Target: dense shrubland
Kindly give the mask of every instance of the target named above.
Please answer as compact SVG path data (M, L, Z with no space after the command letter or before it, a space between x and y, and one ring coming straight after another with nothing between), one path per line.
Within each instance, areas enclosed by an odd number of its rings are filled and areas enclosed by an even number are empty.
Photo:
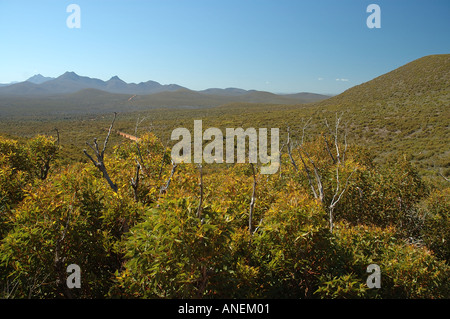
M57 138L41 135L23 143L0 137L0 293L2 298L341 298L450 298L449 274L449 189L426 184L404 156L392 158L389 165L379 166L362 146L345 144L345 156L339 163L334 148L328 151L323 136L290 145L290 154L283 148L281 170L273 175L261 175L248 164L222 165L171 164L169 149L154 135L148 132L138 142L119 143L104 158L106 168L118 191L113 190L92 162L67 164L57 156L59 148ZM65 283L68 264L78 264L82 271L80 289L68 289ZM366 267L374 263L381 267L381 289L368 289ZM319 174L323 197L313 196L312 187L319 189L314 173ZM254 207L252 203L253 185L256 185ZM47 174L43 174L47 163L51 164ZM343 196L336 202L336 193ZM344 151L341 140L338 145ZM333 227L331 232L330 213Z

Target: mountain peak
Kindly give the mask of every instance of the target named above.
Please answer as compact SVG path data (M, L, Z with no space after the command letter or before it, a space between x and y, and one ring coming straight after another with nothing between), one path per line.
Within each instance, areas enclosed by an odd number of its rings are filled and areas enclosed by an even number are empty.
M122 82L126 83L116 75L116 76L111 77L108 81L108 82L113 81Z
M52 77L44 77L44 76L40 74L36 74L25 81L30 82L36 84L40 84L53 79Z
M61 79L78 79L79 77L75 72L71 71L71 72L68 71L66 72L58 78Z

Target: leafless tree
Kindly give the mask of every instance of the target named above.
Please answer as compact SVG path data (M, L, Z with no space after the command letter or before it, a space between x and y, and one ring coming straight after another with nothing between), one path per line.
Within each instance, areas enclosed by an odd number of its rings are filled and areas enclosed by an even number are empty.
M327 119L325 119L325 123L331 134L334 138L334 143L336 151L336 158L335 160L333 156L331 153L328 148L329 153L332 158L334 163L340 163L341 161L341 156L338 141L338 132L341 119L342 115L338 117L336 112L336 118L335 129L334 134L332 131L328 123ZM328 141L327 144L327 149L328 147Z
M142 170L147 176L149 175L149 171L142 156L141 149L140 151L139 139L137 136L138 127L145 119L144 117L141 121L138 116L135 128L135 131L134 136L136 137L135 142L138 155L138 156L139 157L135 158L136 164L136 170L135 177L131 179L131 185L133 189L134 197L134 198L137 203L138 199L138 192L140 177L140 172L141 168Z
M94 146L87 142L86 143L93 151L97 159L98 160L94 160L92 156L88 153L86 149L83 150L84 154L91 160L95 167L96 167L102 172L103 176L108 183L112 190L117 193L118 189L117 185L112 181L105 166L104 159L105 152L107 145L117 114L118 113L114 112L114 117L109 129L108 133L105 139L104 144L102 151L99 150L99 146L97 142L97 138L94 138Z
M323 205L324 202L324 190L322 182L322 179L318 169L315 163L312 159L308 152L304 149L303 145L300 145L300 149L299 154L301 160L308 177L309 184L313 192L315 198L319 200ZM311 164L313 168L315 181L317 186L314 186L312 182L311 173L302 155L301 151L303 151ZM317 191L316 192L316 187L317 187Z
M301 145L305 144L304 143L304 141L305 133L306 129L310 123L312 119L313 118L309 118L303 126L302 128L302 132ZM302 123L304 123L304 121L302 118Z
M314 198L318 200L326 209L328 211L329 217L330 232L333 232L334 224L334 213L335 209L348 187L351 178L356 169L351 172L347 178L343 187L341 186L340 175L339 177L341 167L345 167L345 156L347 149L347 134L345 131L344 140L344 149L342 153L338 137L339 129L341 118L336 115L336 121L334 131L333 133L327 121L325 118L325 123L331 134L334 138L334 146L336 154L334 156L331 150L330 144L325 134L322 135L328 153L334 165L336 165L336 172L335 176L336 186L330 203L325 203L325 194L321 176L318 168L315 162L303 146L304 136L306 127L309 122L303 127L302 138L302 143L298 146L299 152L299 156L308 179L308 183L311 188ZM299 174L299 169L294 159L292 152L292 145L289 127L287 129L288 134L287 145L288 154L295 171ZM312 172L309 166L312 166Z
M308 153L304 150L303 146L303 142L299 146L305 153L313 166L316 180L317 188L317 192L312 179L311 172L302 155L301 150L299 153L300 158L302 162L304 169L307 175L308 181L315 199L319 199L323 203L323 188L318 170ZM293 148L290 135L290 129L288 126L287 131L287 141L286 143L289 157L293 166L295 170L299 175L300 171L292 153L292 148ZM304 126L302 137L302 142L304 139L305 127Z
M141 153L139 142L139 138L137 138L138 134L137 136L138 127L145 119L139 120L139 117L138 117L135 128L135 131L134 136L136 137L135 142L138 154L139 159L140 160L136 159L137 164L139 167L139 169L142 169L144 173L148 175L149 172Z
M347 149L347 132L345 129L344 138L344 149L342 153L339 144L338 137L338 133L342 114L339 118L336 112L336 119L334 137L334 141L336 152L336 162L335 160L336 168L336 187L331 201L328 206L330 231L333 232L334 224L333 217L334 219L334 211L338 203L347 189L350 180L352 176L356 170L356 168L350 173L346 180L342 190L339 177L339 170L341 166L345 168L345 156ZM328 123L326 120L326 124L329 129Z
M135 178L132 178L131 181L131 185L133 189L134 197L135 201L138 202L138 190L140 178L140 173L141 165L137 159L136 160L136 171Z
M323 133L322 136L324 140L326 147L328 153L332 160L335 165L336 163L337 162L332 153L330 148L328 140L325 133Z
M178 165L178 164L172 161L172 168L171 173L165 185L163 185L160 189L160 194L165 194L168 189L170 185L172 179L175 173L176 169Z
M340 201L348 186L348 184L353 174L356 170L356 169L353 170L347 178L344 186L341 192L341 189L340 191L339 170L339 163L336 167L336 187L335 192L331 201L328 208L329 210L329 219L330 231L333 232L334 224L333 220L334 216L334 211L339 201Z

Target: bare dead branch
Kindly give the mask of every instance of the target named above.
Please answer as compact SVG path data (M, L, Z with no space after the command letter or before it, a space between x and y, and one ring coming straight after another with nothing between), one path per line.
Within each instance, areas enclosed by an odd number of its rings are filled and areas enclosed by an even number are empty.
M325 124L328 129L330 135L334 138L334 142L336 151L336 158L332 155L328 142L326 138L326 133L324 137L327 149L328 152L333 161L333 163L340 163L341 161L340 151L338 143L338 131L341 119L341 117L338 117L336 112L336 121L335 125L334 132L332 131L327 119L325 117Z
M99 147L97 142L97 138L94 138L95 152L98 153L99 153Z
M18 279L14 279L12 283L13 284L11 288L10 287L10 280L11 279L7 278L5 288L4 286L3 296L5 299L9 299L14 298L14 294L17 287L20 282Z
M138 158L139 156L140 164L139 162L140 167L147 176L149 175L149 171L141 154L139 143L140 142L136 141L136 145L138 153ZM137 162L137 159L136 160Z
M131 181L131 185L133 189L134 193L134 198L137 203L138 201L138 196L139 178L139 174L141 167L141 165L137 159L136 160L136 173L135 178L132 178Z
M318 197L316 192L314 192L315 194L315 198L320 200L320 201L322 204L324 199L324 195L323 186L321 181L321 177L318 170L317 166L316 166L314 161L311 158L307 151L302 146L300 147L306 155L309 161L312 165L314 170L315 177L317 185L318 193Z
M438 173L445 181L450 182L450 179L446 178L441 172Z
M87 145L95 152L93 153L97 153L96 147L95 149L90 143L86 142L86 146Z
M136 137L135 141L138 154L138 155L140 162L139 161L140 168L147 176L149 175L149 171L142 156L139 143L139 138L137 138L137 134L138 126L145 120L145 116L140 122L138 117L135 128L135 131L134 136Z
M258 225L253 232L253 234L257 232L262 225L264 220L264 218L261 218L258 224Z
M280 149L279 154L279 164L280 166L279 171L279 175L280 179L282 175L282 168L281 170L282 160L282 153L284 148L286 147L286 143L283 143Z
M90 144L87 141L86 143L94 152L97 158L97 161L93 159L93 157L92 156L88 154L87 150L83 150L84 154L91 160L95 167L96 167L102 172L103 176L113 191L115 192L119 191L117 186L111 179L108 173L104 163L104 156L106 148L112 129L114 123L116 119L117 114L118 113L114 112L114 118L109 129L108 134L105 139L104 146L102 152L100 152L98 147L97 138L94 138L94 142L95 148Z
M166 193L169 187L174 174L175 174L176 169L178 165L174 162L172 160L172 168L171 173L165 185L163 185L160 189L160 194Z
M96 165L97 167L97 163L96 162L90 155L86 150L83 150L84 154L91 160L95 167ZM87 142L86 144L88 144Z
M339 171L339 165L337 165L336 168L336 183L337 183L335 192L329 206L329 218L330 230L331 234L333 232L334 224L333 225L334 211L336 206L341 199L346 190L347 190L348 184L353 174L356 170L356 167L347 178L345 185L342 191L343 192L340 192Z
M333 164L337 163L336 162L336 160L333 155L330 149L328 141L325 134L322 134L323 138L324 139L327 151L332 160Z
M28 299L30 299L34 296L33 295L34 290L38 288L44 284L47 279L50 275L50 273L47 273L42 280L39 280L39 278L43 272L43 270L44 269L40 268L35 272L34 272L33 276L28 278L27 282L29 290L28 295Z
M110 135L112 131L113 126L116 119L117 113L118 112L114 112L114 117L109 129L109 130L104 142L104 146L101 155L102 153L102 158L104 154L106 149L107 144L109 140Z
M333 224L334 210L346 191L353 174L356 170L356 167L348 176L343 189L340 181L339 170L345 161L345 157L347 149L347 130L345 130L344 141L344 150L342 154L341 153L338 136L339 136L339 128L341 121L341 117L336 112L336 121L333 133L327 120L325 117L325 124L328 129L330 135L334 140L334 146L336 150L336 155L333 155L331 142L328 142L327 133L322 134L326 147L328 153L333 162L336 167L336 188L330 203L325 203L325 194L321 176L318 168L315 162L308 152L303 146L306 126L309 124L309 120L303 127L301 143L298 148L300 159L302 163L308 179L308 181L315 199L320 201L323 207L328 210L329 214L330 231L333 232ZM296 172L299 173L299 168L292 154L292 145L289 126L287 129L287 143L286 143L288 154Z
M301 153L302 152L299 152L300 158L304 167L305 171L307 175L308 181L313 193L314 197L314 198L318 199L320 197L318 196L313 183L312 180L311 174L309 169L305 162L305 161Z
M310 170L303 157L301 153L301 151L299 151L300 158L304 167L305 171L307 175L309 184L312 190L314 197L314 198L318 199L323 200L323 188L321 182L321 180L316 167L314 163L311 159L306 151L304 150L303 145L300 145L300 149L304 151L307 155L310 161L313 165L315 171L316 181L320 195L317 194L314 184L313 184ZM292 155L291 142L290 133L290 129L288 126L287 131L288 135L287 140L287 144L286 142L289 157L294 167L295 171L299 174L299 169ZM303 141L303 136L302 139Z
M324 122L325 121L326 128L327 127L329 132L332 137L333 133L330 127L327 119L325 118Z
M336 152L337 162L340 163L341 161L340 152L338 142L338 130L341 118L340 116L339 119L336 112L336 116L335 133L334 135L335 139L335 144Z
M305 125L304 125L302 129L302 134L301 143L303 146L304 142L305 131L307 127L312 119L313 118L309 118ZM303 124L303 120L302 118L302 122Z
M146 119L145 117L141 120L140 121L138 116L135 128L135 134L133 135L137 136L137 134L138 126Z

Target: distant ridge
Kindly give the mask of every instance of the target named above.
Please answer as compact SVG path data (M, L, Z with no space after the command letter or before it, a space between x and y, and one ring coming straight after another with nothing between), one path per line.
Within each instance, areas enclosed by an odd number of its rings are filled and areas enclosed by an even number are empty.
M249 91L237 88L228 88L224 89L216 88L210 88L205 90L199 91L200 93L217 95L230 96L236 96L245 94L249 92Z
M139 104L145 104L153 106L216 106L223 103L240 102L285 104L295 104L315 102L329 98L329 96L311 93L302 93L287 95L279 95L265 91L247 90L236 88L212 88L200 91L193 91L176 84L163 85L155 81L150 81L138 83L127 83L115 75L107 81L79 75L72 71L68 71L56 78L44 77L40 73L23 82L7 85L0 87L0 96L12 98L17 97L25 98L42 99L81 92L78 96L81 100L86 99L81 96L89 91L91 97L96 94L106 97L104 93L129 95L128 100L133 96L132 100ZM73 94L68 98L73 99Z
M184 88L176 84L163 85L154 81L142 82L138 84L132 83L126 83L117 76L113 76L110 80L106 81L79 75L74 72L69 71L56 78L51 78L45 77L39 74L32 77L24 82L17 83L6 86L0 87L0 95L10 95L31 96L36 95L40 96L49 95L56 95L74 93L84 89L96 89L111 93L122 94L137 94L144 95L167 91L174 91ZM27 83L31 83L37 86L31 88Z
M36 84L41 84L50 80L51 80L55 79L51 77L45 77L40 74L36 74L38 75L35 75L26 80L27 81Z

